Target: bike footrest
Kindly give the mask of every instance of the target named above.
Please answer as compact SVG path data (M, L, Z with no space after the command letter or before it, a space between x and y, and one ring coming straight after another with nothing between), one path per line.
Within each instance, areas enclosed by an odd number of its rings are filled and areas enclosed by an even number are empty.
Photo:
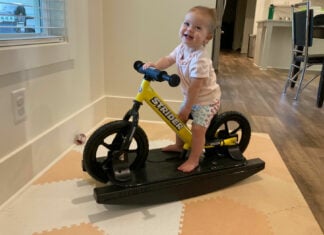
M239 145L235 145L233 146L229 146L227 147L228 153L232 159L233 158L235 160L243 160L244 158L244 157L239 147Z
M117 182L126 182L130 180L131 180L131 172L129 168L128 157L126 154L122 156L125 158L122 160L119 159L119 156L114 157L112 160L110 168L113 169L108 173L111 174L110 180L111 179L117 180L115 181Z

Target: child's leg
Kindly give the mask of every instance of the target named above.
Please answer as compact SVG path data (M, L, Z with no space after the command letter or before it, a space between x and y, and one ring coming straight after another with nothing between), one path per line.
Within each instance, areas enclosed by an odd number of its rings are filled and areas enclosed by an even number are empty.
M176 136L176 140L175 144L172 144L167 146L163 148L162 147L162 151L169 152L181 152L183 151L183 147L184 143L178 136L177 134Z
M183 144L184 144L182 140L176 135L176 140L175 144L169 145L163 148L162 147L162 151L169 152L182 152L183 148Z
M190 153L189 157L183 164L178 167L178 170L185 172L190 172L196 168L199 164L200 157L203 151L203 150L205 143L205 135L207 128L193 123L192 126L192 144Z

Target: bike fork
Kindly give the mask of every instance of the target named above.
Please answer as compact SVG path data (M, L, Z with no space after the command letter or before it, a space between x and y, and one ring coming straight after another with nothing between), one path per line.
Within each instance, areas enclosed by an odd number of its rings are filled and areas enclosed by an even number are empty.
M125 137L122 137L122 142L121 146L119 150L114 152L112 156L113 156L112 161L112 166L114 177L117 181L127 181L131 179L128 156L128 151L132 141L135 132L137 127L138 127L139 115L138 113L141 103L134 101L134 104L131 110L128 111L124 117L123 120L128 121L132 118L132 124L127 133ZM118 137L118 134L116 138L120 138Z

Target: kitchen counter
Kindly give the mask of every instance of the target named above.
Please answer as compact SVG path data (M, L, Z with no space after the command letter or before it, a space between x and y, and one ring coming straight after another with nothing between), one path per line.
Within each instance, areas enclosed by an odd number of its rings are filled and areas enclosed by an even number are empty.
M262 69L273 68L277 68L288 69L291 62L292 36L291 29L292 31L291 21L279 20L265 20L257 22L257 32L255 46L254 63ZM315 26L314 24L313 45L309 50L310 53L319 53L321 50L324 54L324 26ZM315 70L319 70L316 66L313 66Z
M288 68L290 63L291 57L291 50L292 46L291 37L291 21L277 20L264 20L257 22L257 34L256 38L255 47L254 63L261 68L265 69L269 67L282 68Z

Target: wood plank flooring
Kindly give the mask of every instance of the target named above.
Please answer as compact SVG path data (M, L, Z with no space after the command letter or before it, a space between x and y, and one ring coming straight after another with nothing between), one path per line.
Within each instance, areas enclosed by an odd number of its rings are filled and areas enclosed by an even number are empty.
M253 59L248 58L246 54L242 54L231 52L221 52L219 62L219 67L217 73L217 78L222 90L222 111L231 110L235 110L241 112L246 115L250 122L254 132L265 132L270 135L280 154L310 207L315 217L324 232L324 107L320 108L316 107L316 102L318 79L314 81L307 87L303 91L298 101L294 101L293 98L296 90L289 88L286 95L282 95L283 88L288 71L286 70L274 69L261 70L253 64Z

